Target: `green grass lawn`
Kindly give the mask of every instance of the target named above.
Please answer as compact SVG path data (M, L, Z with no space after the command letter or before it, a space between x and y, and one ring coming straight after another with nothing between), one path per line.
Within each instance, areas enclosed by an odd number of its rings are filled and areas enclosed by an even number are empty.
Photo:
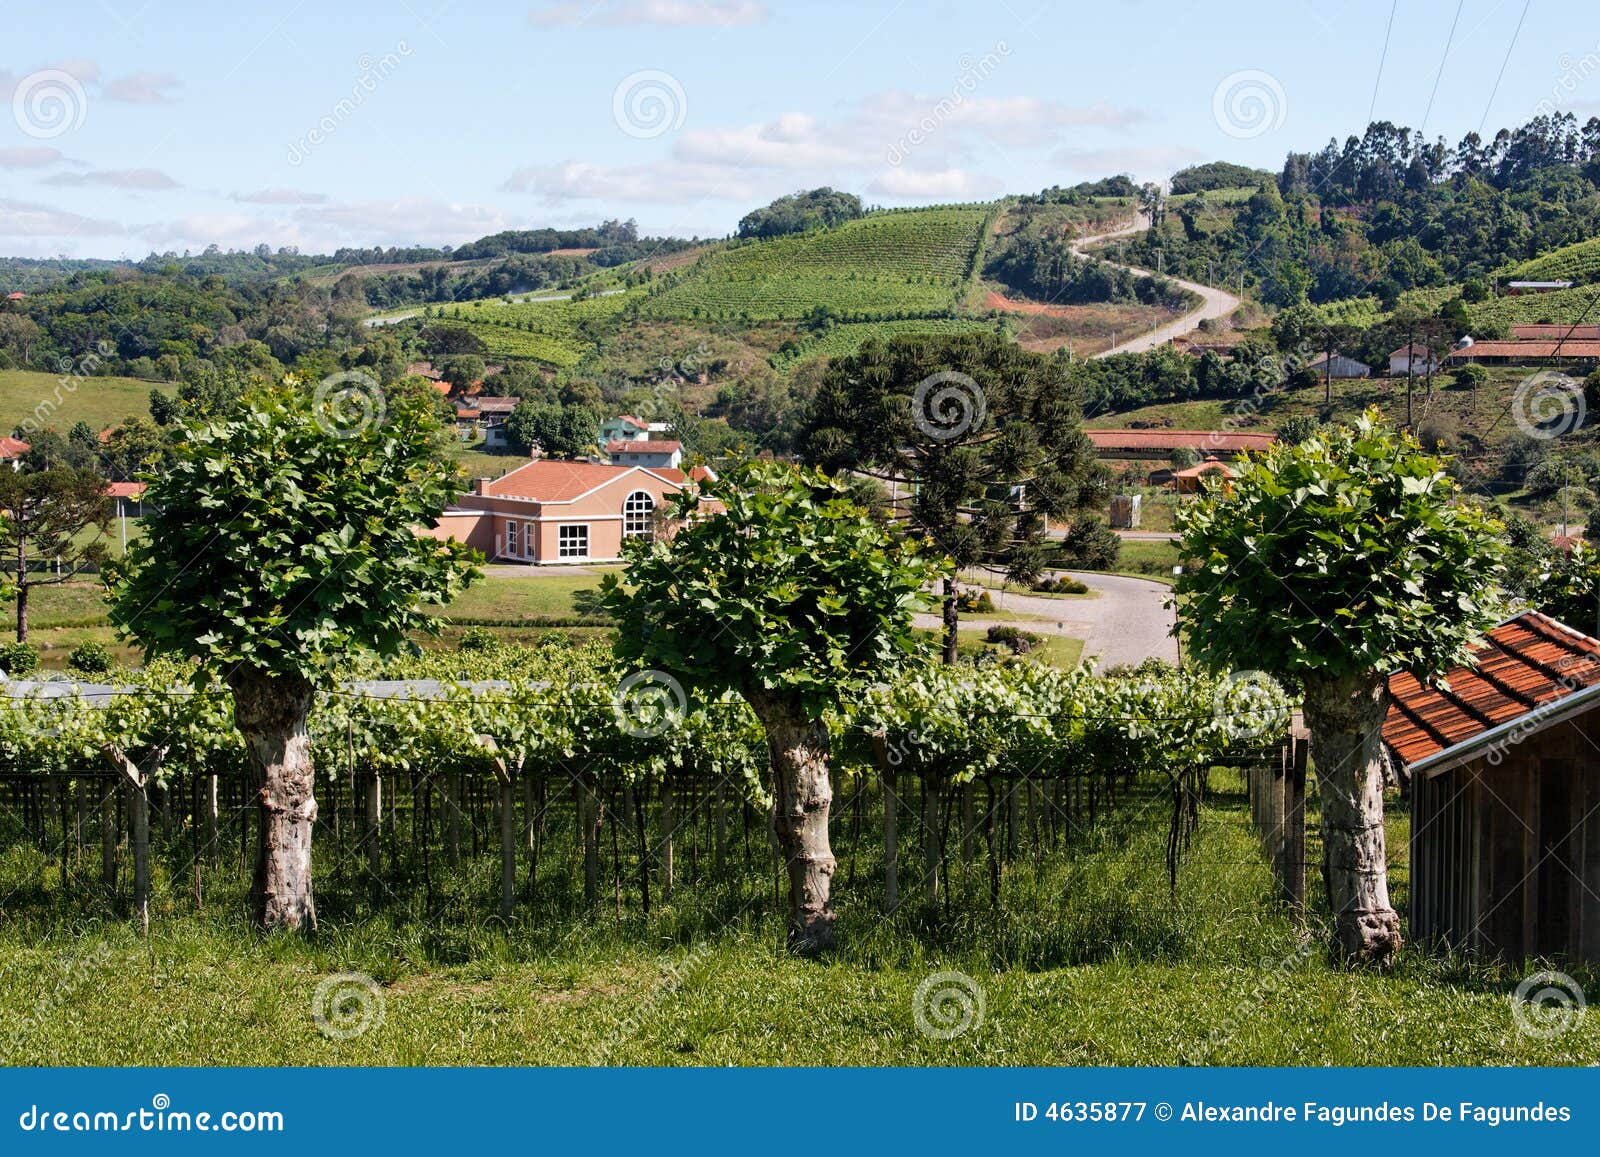
M85 421L97 431L133 415L147 416L150 391L156 388L170 393L171 385L121 377L84 377L19 370L0 370L0 429L7 433L29 418L41 427L53 427L63 434L78 421Z
M744 852L735 823L731 869L719 876L682 835L678 893L642 915L625 845L614 899L607 836L603 903L583 912L567 814L552 824L537 886L519 885L519 915L508 925L492 917L496 870L488 853L453 873L434 863L431 906L422 901L421 866L402 858L376 886L325 847L318 861L320 933L307 939L251 934L242 921L244 878L230 849L221 870L206 869L199 909L183 836L156 856L152 937L142 944L88 882L63 896L56 864L24 840L0 854L0 1013L9 1025L6 1059L13 1064L557 1064L750 1065L1582 1064L1600 1062L1600 1021L1591 1016L1565 1035L1546 1040L1517 1031L1508 994L1534 965L1492 966L1406 948L1392 974L1344 971L1322 955L1315 911L1310 949L1275 899L1235 776L1216 774L1174 891L1164 861L1168 798L1156 784L1134 791L1107 821L1059 846L1024 812L1018 856L1001 866L999 905L992 903L982 840L969 867L950 849L950 907L929 908L921 897L916 824L908 821L902 863L904 903L895 915L884 914L877 796L869 796L856 823L853 781L841 779L833 824L841 951L821 963L798 960L780 950L782 924L759 820ZM916 989L935 973L961 972L982 996L982 1019L949 1041L917 1031ZM344 1040L322 1034L312 1012L318 986L344 972L371 977L346 981L373 1012L368 1029Z
M448 620L483 619L506 620L600 614L595 604L602 574L620 568L597 566L576 571L568 568L530 568L514 576L488 574L438 612Z
M1168 540L1124 539L1121 543L1116 566L1118 571L1139 577L1171 579L1171 569L1181 561L1175 542Z

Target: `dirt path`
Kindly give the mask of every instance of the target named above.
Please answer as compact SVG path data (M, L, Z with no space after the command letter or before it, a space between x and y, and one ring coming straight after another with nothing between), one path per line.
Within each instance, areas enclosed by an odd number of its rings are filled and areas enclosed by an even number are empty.
M1138 352L1152 349L1198 328L1202 321L1225 317L1240 306L1240 299L1225 291L1172 276L1172 281L1202 299L1201 305L1177 320L1099 352L1095 357L1105 357L1115 353ZM1077 239L1072 245L1073 252L1081 257L1089 255L1087 249L1104 242L1134 235L1147 229L1149 225L1145 218L1139 217L1131 224L1109 232ZM1111 264L1143 276L1156 276L1149 270L1102 258Z
M1009 592L991 591L997 609L1039 616L1039 621L1022 621L1009 624L1037 634L1065 636L1084 640L1084 662L1096 656L1098 670L1117 665L1134 665L1151 656L1173 663L1178 660L1177 643L1171 632L1175 622L1175 612L1167 603L1172 590L1164 584L1144 579L1088 572L1062 571L1056 573L1079 579L1099 596L1095 598L1053 598ZM916 626L934 630L943 629L938 614L917 615Z

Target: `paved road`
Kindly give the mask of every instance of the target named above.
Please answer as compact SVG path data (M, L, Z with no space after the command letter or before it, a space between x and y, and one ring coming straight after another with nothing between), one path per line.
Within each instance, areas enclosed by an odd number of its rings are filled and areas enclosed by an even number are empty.
M1155 348L1198 328L1203 320L1223 318L1241 305L1239 298L1223 290L1175 277L1169 279L1202 299L1201 305L1177 320L1100 352L1095 357L1105 357L1115 353L1138 352ZM1106 233L1080 238L1073 242L1072 250L1080 256L1087 256L1087 250L1103 242L1133 235L1149 228L1148 221L1141 216L1134 223ZM1144 276L1155 276L1152 271L1110 260L1106 262Z
M1024 621L1013 624L1025 631L1084 639L1084 659L1099 655L1098 668L1136 664L1152 655L1174 664L1178 660L1177 643L1171 632L1175 622L1175 611L1166 604L1171 592L1167 585L1150 580L1095 573L1064 571L1058 573L1084 581L1099 597L1078 599L1041 597L1009 592L992 591L997 608L1042 617L1047 621ZM917 626L937 630L943 626L938 615L918 615ZM978 627L980 623L964 618L962 624Z

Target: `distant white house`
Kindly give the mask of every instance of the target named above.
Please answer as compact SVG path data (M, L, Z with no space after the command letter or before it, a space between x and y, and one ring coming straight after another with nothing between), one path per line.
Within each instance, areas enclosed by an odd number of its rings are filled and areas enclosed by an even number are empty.
M1428 348L1419 344L1413 343L1391 352L1389 356L1389 373L1391 377L1414 375L1424 375L1438 371L1439 362Z
M1372 368L1354 359L1341 354L1335 353L1332 357L1331 372L1328 365L1330 359L1325 353L1309 363L1308 368L1319 376L1326 375L1333 378L1347 379L1369 377Z
M661 421L648 422L631 415L623 415L606 420L601 424L599 441L603 444L620 441L647 441L655 434L665 433L668 429L668 423Z
M638 466L648 468L663 468L678 469L682 459L682 443L677 441L658 441L646 439L625 439L608 442L606 448L610 463L616 466Z

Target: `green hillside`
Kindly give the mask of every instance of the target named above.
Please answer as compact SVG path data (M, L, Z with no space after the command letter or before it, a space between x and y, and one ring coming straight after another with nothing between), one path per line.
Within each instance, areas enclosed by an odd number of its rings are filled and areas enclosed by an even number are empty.
M1600 280L1600 236L1557 249L1531 259L1503 268L1498 275L1502 280L1571 280L1580 284Z
M993 329L995 323L977 318L953 318L906 319L881 322L850 323L835 326L823 333L802 341L773 359L774 366L781 371L804 360L820 356L847 356L853 354L869 339L887 340L892 337L910 334L951 334Z
M0 370L0 433L9 433L26 420L64 432L81 419L97 430L113 425L130 416L147 414L150 391L156 388L171 389L148 381L124 377L84 377L18 370Z
M875 214L828 230L733 245L711 253L683 271L666 276L641 308L643 316L666 318L777 320L800 318L818 306L828 307L847 318L861 320L934 315L954 309L973 267L990 209L978 205Z
M594 347L598 338L627 307L641 298L639 294L610 293L579 300L528 301L511 303L498 299L488 299L443 308L439 316L448 323L462 323L484 341L491 358L528 358L559 367L573 367Z

